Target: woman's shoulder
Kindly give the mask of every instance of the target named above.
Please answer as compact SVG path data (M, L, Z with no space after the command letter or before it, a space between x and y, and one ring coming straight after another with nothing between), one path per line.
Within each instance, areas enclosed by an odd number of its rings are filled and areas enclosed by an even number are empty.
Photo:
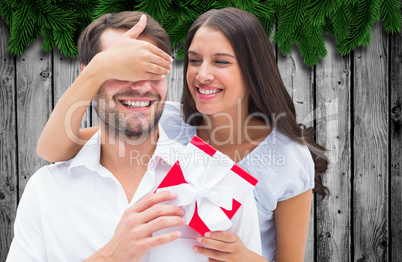
M286 136L276 129L274 129L247 157L242 160L250 161L254 159L255 160L260 160L260 162L255 162L255 164L260 164L256 166L270 167L271 168L276 167L280 167L290 169L297 168L301 164L307 161L312 161L311 155L307 145L298 143L292 140Z
M276 129L274 129L252 152L239 163L245 169L259 180L257 187L257 191L262 194L261 198L273 198L277 201L284 200L297 195L309 189L314 187L314 162L307 146L296 142L286 136Z

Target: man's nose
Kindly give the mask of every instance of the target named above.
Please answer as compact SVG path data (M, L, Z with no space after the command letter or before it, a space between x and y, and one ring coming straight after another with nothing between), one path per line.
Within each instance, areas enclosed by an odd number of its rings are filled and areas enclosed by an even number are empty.
M146 92L151 90L151 82L148 80L140 80L142 81L137 81L131 82L130 86L134 91L134 89L139 91Z

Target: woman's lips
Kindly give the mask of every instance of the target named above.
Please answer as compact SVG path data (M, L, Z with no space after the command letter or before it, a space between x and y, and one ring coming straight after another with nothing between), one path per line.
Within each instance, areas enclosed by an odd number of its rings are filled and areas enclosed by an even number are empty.
M204 99L206 100L211 99L219 95L223 90L218 88L205 87L205 88L196 87L198 97L200 98L198 99Z

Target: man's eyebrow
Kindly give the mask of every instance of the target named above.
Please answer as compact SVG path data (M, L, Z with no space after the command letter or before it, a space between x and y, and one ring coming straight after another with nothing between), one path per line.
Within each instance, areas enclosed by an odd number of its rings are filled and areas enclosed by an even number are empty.
M230 54L226 53L216 53L212 55L215 56L226 56L236 59L236 57ZM199 55L197 52L189 50L188 53L188 54Z

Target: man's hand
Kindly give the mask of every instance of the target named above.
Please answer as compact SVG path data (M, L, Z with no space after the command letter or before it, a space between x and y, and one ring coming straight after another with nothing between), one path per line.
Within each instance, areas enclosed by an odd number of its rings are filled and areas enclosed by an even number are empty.
M126 81L155 80L160 80L167 74L168 74L171 67L172 58L166 53L153 44L145 41L141 41L136 39L142 32L146 26L146 16L142 14L140 21L133 27L122 35L120 39L115 42L111 47L97 54L88 65L95 64L99 73L105 77L105 81L110 79L114 79ZM149 38L148 40L153 40Z
M179 238L181 234L179 231L172 232L155 236L152 236L153 233L166 228L185 225L185 220L181 217L185 214L183 210L176 206L159 204L177 197L172 193L165 191L149 195L139 201L125 211L119 223L111 240L101 249L87 260L87 262L92 261L141 261L145 254L153 248L170 242Z

